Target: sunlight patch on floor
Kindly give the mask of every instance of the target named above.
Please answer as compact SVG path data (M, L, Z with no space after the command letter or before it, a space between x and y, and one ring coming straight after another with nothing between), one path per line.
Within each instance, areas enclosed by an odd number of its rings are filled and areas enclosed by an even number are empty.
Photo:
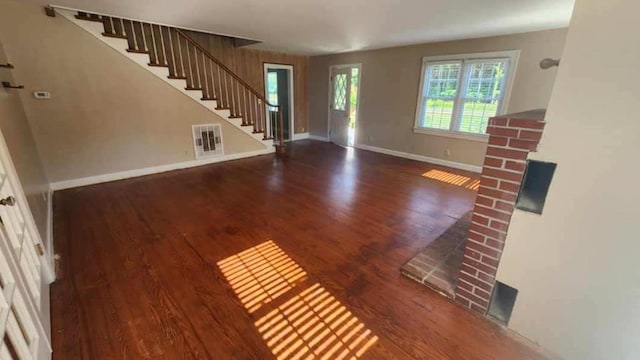
M268 304L273 303L260 311L266 313L255 322L255 326L274 355L278 359L359 359L372 346L377 342L378 338L340 302L318 283L303 287L307 273L271 240L220 261L218 266L248 312L255 314L257 310Z
M428 171L421 176L427 178L462 187L473 190L478 190L480 183L480 179L473 179L469 177L445 171L433 169Z
M317 283L302 292L258 320L255 324L277 359L313 359L317 358L332 359L357 359L379 339L337 300Z
M218 266L247 310L251 313L283 294L292 288L295 283L305 278L306 273L272 241L268 241L218 262Z

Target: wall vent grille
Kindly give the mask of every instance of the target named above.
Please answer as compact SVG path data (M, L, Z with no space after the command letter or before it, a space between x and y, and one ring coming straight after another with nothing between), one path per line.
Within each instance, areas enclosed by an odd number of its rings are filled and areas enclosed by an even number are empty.
M196 159L215 156L220 156L224 155L222 138L221 125L219 124L203 124L201 125L193 125L194 150L195 150Z

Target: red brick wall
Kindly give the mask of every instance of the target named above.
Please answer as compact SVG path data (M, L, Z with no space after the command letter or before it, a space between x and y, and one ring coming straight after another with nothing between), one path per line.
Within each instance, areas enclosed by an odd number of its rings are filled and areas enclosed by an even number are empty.
M529 151L535 151L540 140L545 123L539 120L527 120L498 117L490 119L487 132L490 136L480 184L472 218L472 224L468 235L463 262L460 270L458 284L455 297L457 302L483 315L487 312L504 243L525 168Z

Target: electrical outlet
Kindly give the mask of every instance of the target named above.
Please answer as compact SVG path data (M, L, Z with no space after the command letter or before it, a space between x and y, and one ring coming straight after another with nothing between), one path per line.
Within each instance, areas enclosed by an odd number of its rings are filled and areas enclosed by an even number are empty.
M451 156L451 151L450 149L446 149L444 153L445 157L447 157Z
M373 137L372 136L368 136L368 141L369 143L373 143Z

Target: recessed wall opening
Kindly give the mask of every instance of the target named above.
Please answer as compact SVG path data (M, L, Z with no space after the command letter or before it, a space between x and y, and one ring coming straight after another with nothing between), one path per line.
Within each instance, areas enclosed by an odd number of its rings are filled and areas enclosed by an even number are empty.
M496 281L489 308L488 315L491 318L506 326L509 322L518 293L518 290L499 281Z
M516 204L516 208L526 211L541 214L543 209L544 205L551 181L557 165L554 163L528 160L526 170L523 181Z
M277 106L282 107L282 116L283 136L285 141L292 141L295 127L294 110L294 69L293 65L264 63L264 73L265 97L269 103L276 106L271 107L267 106L267 118L270 119L270 127L277 129L280 125L279 120L277 117L278 110Z

